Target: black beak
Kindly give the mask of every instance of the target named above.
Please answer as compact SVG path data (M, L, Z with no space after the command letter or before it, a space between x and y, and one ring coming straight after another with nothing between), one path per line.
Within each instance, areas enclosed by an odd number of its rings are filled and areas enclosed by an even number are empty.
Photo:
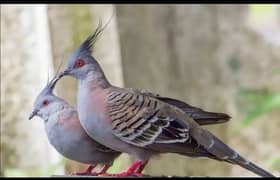
M59 79L66 75L69 75L70 74L70 70L66 69L66 70L60 73L58 77Z
M31 114L30 114L28 119L30 120L35 116L36 116L38 112L39 111L35 109Z

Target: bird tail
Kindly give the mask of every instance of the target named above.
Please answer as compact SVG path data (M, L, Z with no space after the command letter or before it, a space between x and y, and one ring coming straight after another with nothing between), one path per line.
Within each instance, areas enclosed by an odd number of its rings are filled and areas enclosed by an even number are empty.
M245 159L246 163L242 162L244 161L231 160L228 162L236 164L252 172L253 172L258 175L264 177L275 177L275 176L265 170L261 168L255 164L246 160ZM243 159L245 158L240 157Z
M227 145L213 135L208 131L201 128L198 129L193 131L192 135L197 142L201 145L210 153L215 156L219 159L233 164L236 164L260 176L267 177L276 177L270 173L247 160L241 156Z

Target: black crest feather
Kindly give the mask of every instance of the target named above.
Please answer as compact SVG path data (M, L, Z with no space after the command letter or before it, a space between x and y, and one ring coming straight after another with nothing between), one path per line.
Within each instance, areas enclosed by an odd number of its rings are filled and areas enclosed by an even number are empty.
M85 51L91 53L92 53L93 46L96 42L101 34L105 29L111 20L113 16L111 16L111 17L107 23L103 26L102 25L102 21L100 18L99 23L96 29L92 35L91 35L81 44L80 49L81 51Z
M49 76L48 78L48 82L46 88L47 90L52 92L53 89L57 82L60 78L59 77L59 72L63 63L63 61L61 61L58 67L58 69L57 69L55 74L53 78L49 81Z

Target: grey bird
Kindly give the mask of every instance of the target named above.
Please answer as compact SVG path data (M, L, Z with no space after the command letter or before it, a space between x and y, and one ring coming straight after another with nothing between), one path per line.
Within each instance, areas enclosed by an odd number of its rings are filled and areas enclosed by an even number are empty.
M90 164L85 172L77 173L72 174L79 175L87 175L96 176L101 174L105 174L114 161L121 153L113 150L104 146L90 138L84 130L80 124L78 117L77 112L74 107L73 107L64 100L58 96L54 95L53 90L58 79L57 77L54 77L45 87L39 94L36 99L34 105L34 109L30 115L28 120L31 120L34 116L38 116L44 120L45 130L49 141L52 146L61 154L67 158L81 163ZM101 171L97 173L91 171L99 164L104 165Z
M72 76L78 80L77 111L82 126L90 137L102 144L112 149L129 154L137 158L137 159L127 171L119 174L119 176L140 175L148 160L153 156L162 153L175 153L191 157L203 157L238 165L261 176L269 177L273 177L273 175L247 160L231 148L210 132L202 127L195 119L201 117L210 121L214 119L229 119L229 116L222 113L209 113L178 100L157 95L144 91L131 89L121 88L111 85L105 76L103 71L97 61L92 55L92 48L98 37L104 29L100 23L95 32L85 40L69 59L66 69L60 73L59 78L66 76ZM193 111L196 113L188 113L184 110Z

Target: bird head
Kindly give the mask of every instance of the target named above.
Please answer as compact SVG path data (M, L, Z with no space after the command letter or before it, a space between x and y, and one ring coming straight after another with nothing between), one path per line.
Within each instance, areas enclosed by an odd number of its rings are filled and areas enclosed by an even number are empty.
M50 118L48 117L62 108L65 102L60 98L53 94L53 90L55 86L56 82L60 79L56 76L49 82L48 82L44 89L42 90L36 98L35 102L34 103L34 107L32 112L29 117L29 121L30 120L35 116L38 116L46 121Z
M92 77L92 78L96 79L104 74L100 66L95 58L91 55L93 46L97 40L99 36L103 31L106 26L102 27L101 22L100 22L94 33L87 38L71 56L68 61L66 69L60 74L60 78L66 75L71 76L79 80L82 80L86 78L90 73Z

